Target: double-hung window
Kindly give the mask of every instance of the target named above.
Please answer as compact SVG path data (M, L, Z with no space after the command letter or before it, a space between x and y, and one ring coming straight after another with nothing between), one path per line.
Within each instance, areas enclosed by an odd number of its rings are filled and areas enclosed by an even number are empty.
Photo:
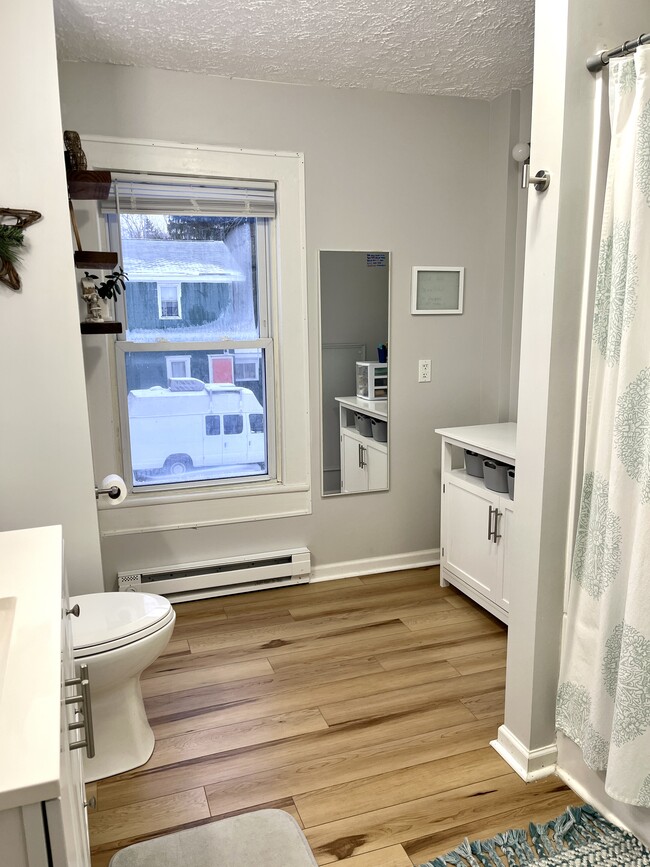
M309 390L303 157L297 153L86 136L82 140L90 169L110 170L114 180L112 197L101 203L75 203L84 250L116 250L129 279L114 312L125 329L120 336L85 336L87 389L96 480L120 471L128 483L129 495L122 504L98 500L100 529L104 536L198 527L304 514L311 510Z
M103 208L111 244L121 252L121 263L129 278L119 311L125 322L124 338L117 341L117 374L124 463L134 491L162 491L180 486L199 486L276 479L275 428L275 348L272 327L273 236L276 211L275 182L243 182L114 173L113 192Z

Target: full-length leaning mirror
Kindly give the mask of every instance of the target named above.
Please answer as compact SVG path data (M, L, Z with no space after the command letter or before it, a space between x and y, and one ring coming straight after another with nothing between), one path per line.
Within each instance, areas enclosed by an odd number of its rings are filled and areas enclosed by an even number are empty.
M390 256L387 251L319 251L320 320L321 330L322 459L322 488L323 496L386 490L389 483L389 434L388 417L389 395L389 328Z

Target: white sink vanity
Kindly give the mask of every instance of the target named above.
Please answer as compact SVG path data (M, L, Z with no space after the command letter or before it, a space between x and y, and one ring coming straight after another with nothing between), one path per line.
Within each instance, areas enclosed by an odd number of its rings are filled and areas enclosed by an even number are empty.
M483 478L469 475L465 469L464 450L475 452L489 459L514 467L516 462L516 423L496 424L437 429L442 438L441 482L441 584L454 586L505 623L508 621L513 521L515 504L507 492L499 493L486 488Z
M0 533L0 863L13 867L89 867L90 863L81 752L88 737L83 716L82 684L75 681L68 600L63 564L63 540L60 526ZM87 696L87 682L83 683L83 691Z

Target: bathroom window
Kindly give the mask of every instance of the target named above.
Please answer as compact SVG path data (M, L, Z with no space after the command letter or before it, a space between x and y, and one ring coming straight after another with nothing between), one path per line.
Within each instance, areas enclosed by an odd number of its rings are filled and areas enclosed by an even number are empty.
M304 209L304 168L303 155L163 142L150 143L89 136L82 141L90 169L110 169L114 180L111 197L101 204L78 203L83 248L116 250L129 277L125 294L116 301L115 318L124 324L123 334L104 343L115 352L86 370L96 477L100 478L122 467L130 491L126 501L117 508L98 502L101 531L107 535L219 524L309 513L311 509L307 315ZM242 433L224 433L224 415L239 417L228 425ZM158 284L178 284L179 288L159 296Z
M275 184L261 183L251 187L156 177L117 177L105 210L110 234L122 252L122 262L129 279L124 296L125 337L117 342L121 389L123 448L134 490L159 489L181 484L202 485L255 477L273 478L275 469L265 436L248 437L244 432L250 414L266 417L274 413L274 342L269 325L270 291L273 260L269 230L275 214Z

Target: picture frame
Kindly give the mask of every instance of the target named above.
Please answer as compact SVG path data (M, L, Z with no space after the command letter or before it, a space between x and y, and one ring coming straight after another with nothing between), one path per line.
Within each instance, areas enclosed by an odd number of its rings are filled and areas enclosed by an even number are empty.
M463 313L464 279L464 267L430 266L414 266L412 270L411 293L411 314L416 315L446 315Z

